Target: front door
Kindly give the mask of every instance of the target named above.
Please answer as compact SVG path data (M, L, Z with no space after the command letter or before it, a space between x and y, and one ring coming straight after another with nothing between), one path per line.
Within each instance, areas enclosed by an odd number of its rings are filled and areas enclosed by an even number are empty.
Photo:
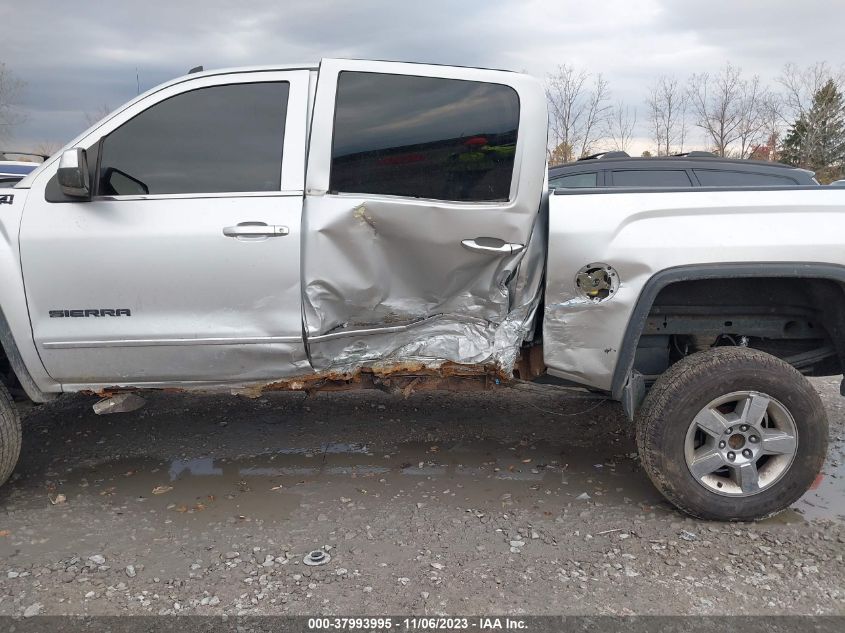
M76 145L86 148L93 169L94 196L91 201L65 200L55 184L55 166L37 177L25 208L20 237L22 264L35 342L49 374L67 385L133 385L233 383L269 380L310 371L301 334L300 249L309 70L284 71L201 76L170 84L124 109Z
M543 236L537 229L544 177L546 138L546 110L541 91L529 77L512 73L400 63L339 60L324 60L321 65L308 163L306 203L303 215L303 308L311 359L316 369L346 371L368 363L394 366L440 363L491 364L508 370L531 319L542 269Z

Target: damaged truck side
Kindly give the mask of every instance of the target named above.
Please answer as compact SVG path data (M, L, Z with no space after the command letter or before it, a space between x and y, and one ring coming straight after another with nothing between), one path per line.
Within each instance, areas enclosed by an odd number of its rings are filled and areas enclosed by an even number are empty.
M827 421L820 399L805 376L840 374L845 353L845 256L840 235L845 223L845 192L829 188L546 191L547 114L543 87L529 76L501 71L388 62L323 60L319 65L238 69L195 73L149 90L85 132L0 198L0 330L4 386L0 390L0 482L9 478L20 451L21 427L10 393L42 403L64 392L91 392L106 396L145 389L222 390L253 394L275 389L306 390L376 387L406 394L424 388L493 388L536 378L618 399L635 423L642 464L657 488L675 505L694 516L727 520L760 518L789 506L812 484L826 455Z

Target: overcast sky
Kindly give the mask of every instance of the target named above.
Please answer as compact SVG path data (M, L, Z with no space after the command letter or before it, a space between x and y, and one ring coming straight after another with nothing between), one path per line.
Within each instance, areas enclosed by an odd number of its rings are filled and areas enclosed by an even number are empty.
M662 72L685 78L690 72L715 71L728 59L746 72L773 81L786 61L802 65L825 60L838 67L845 62L845 1L833 0L708 0L704 2L661 0L482 0L404 2L400 0L308 0L301 2L278 0L178 0L129 3L116 2L51 0L16 2L0 0L0 57L26 84L21 105L29 118L16 130L12 145L27 148L41 142L65 143L88 126L85 114L121 104L137 94L136 69L141 92L201 64L206 68L317 61L322 57L350 57L429 62L521 70L541 76L565 62L606 75L614 97L638 106L639 135L646 136L644 98L647 85ZM702 140L699 133L693 132L690 141Z

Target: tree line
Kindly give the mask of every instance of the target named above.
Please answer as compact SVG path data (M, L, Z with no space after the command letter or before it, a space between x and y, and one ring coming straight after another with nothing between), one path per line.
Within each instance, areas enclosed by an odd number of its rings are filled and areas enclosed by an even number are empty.
M17 106L24 84L4 63L0 62L0 141L8 139L11 135L12 128L22 122L25 118Z
M638 128L638 108L620 101L612 101L609 83L601 73L592 73L564 63L547 76L545 84L550 116L550 164L560 164L601 151L629 151L640 130L648 130L650 147L643 156L662 156L686 152L693 146L711 151L719 156L779 161L813 170L822 183L845 177L845 67L835 70L824 61L805 67L786 64L773 85L765 85L757 75L746 76L739 67L727 62L717 73L693 73L685 79L670 75L659 75L645 90L643 96L645 115ZM0 142L7 141L13 128L26 118L17 106L25 83L0 61ZM104 106L97 112L84 115L89 125L108 113L109 108ZM41 154L59 148L57 143L44 143Z
M564 64L547 76L545 84L550 116L550 164L559 164L602 151L629 151L638 130L647 130L650 146L643 156L663 156L685 152L694 147L725 157L779 161L813 170L821 183L845 177L845 101L843 97L845 69L834 70L824 61L805 67L786 64L773 85L765 85L757 75L746 76L739 67L727 62L717 73L694 73L685 78L661 74L643 91L644 118L638 127L638 108L612 99L608 81L602 75Z
M14 128L27 120L27 115L20 107L20 102L26 83L17 76L4 62L0 62L0 160L4 159L2 153L4 149L14 155L14 150L21 151L25 150L45 156L51 155L61 149L63 142L45 140L28 148L22 148L9 145ZM89 126L95 123L108 114L110 110L106 105L94 112L84 113L83 117ZM30 160L32 157L22 157L21 160Z

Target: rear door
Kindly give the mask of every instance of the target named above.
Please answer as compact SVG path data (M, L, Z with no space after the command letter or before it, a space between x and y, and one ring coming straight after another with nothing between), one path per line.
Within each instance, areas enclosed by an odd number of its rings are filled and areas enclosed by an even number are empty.
M125 384L144 385L257 381L310 371L301 334L299 255L309 77L308 69L201 76L164 87L123 110L77 145L88 150L97 187L92 201L64 199L55 182L56 163L35 178L24 214L20 236L22 265L35 343L51 377L69 385Z
M386 62L323 60L319 75L308 164L307 192L303 217L303 314L312 363L318 369L348 370L363 364L435 363L442 361L470 364L488 363L508 367L525 332L536 298L542 267L543 238L537 227L544 180L547 114L542 90L533 78L513 73Z

